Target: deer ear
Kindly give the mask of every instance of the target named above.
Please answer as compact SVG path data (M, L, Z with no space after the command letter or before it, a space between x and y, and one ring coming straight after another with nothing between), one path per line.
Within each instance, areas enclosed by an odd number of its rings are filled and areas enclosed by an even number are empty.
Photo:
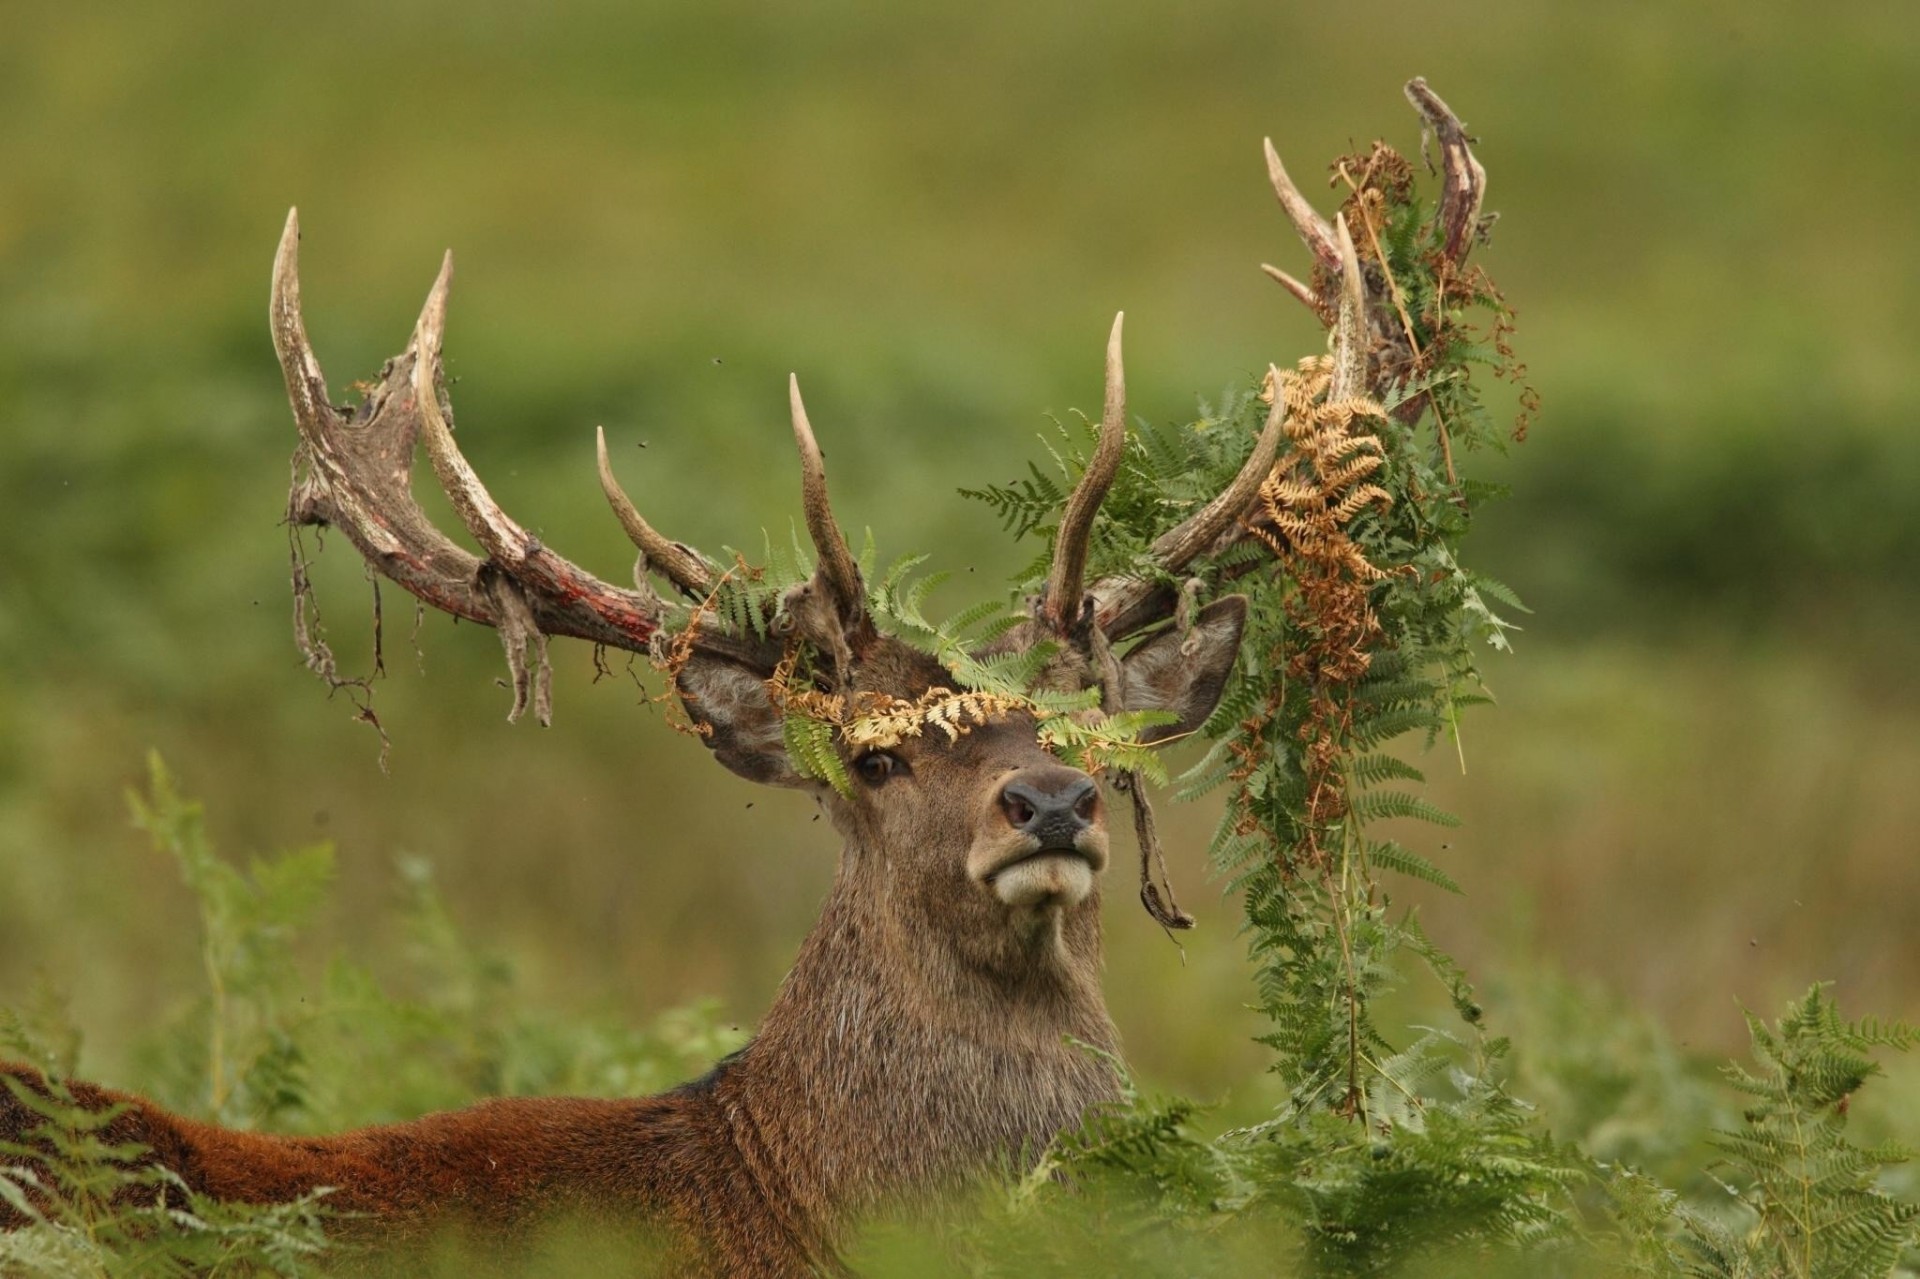
M697 652L684 664L676 679L677 692L695 725L701 728L707 746L727 769L748 780L769 785L809 788L815 784L795 770L785 749L782 713L773 705L762 676L735 662Z
M1121 708L1128 711L1161 710L1178 715L1178 722L1148 729L1143 739L1150 742L1198 730L1217 705L1236 658L1247 611L1247 597L1232 594L1210 604L1196 615L1189 630L1167 630L1138 645L1121 660Z

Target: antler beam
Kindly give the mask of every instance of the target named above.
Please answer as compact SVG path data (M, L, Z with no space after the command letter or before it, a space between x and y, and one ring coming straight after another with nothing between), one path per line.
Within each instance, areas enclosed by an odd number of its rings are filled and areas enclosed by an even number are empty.
M1227 533L1254 501L1259 488L1273 465L1286 419L1286 404L1277 393L1259 438L1233 481L1202 509L1156 539L1149 551L1152 560L1168 574L1177 575ZM1117 640L1165 616L1167 610L1148 608L1158 594L1171 595L1162 584L1145 578L1108 577L1098 582L1089 590L1096 603L1096 617L1102 632ZM1270 375L1277 387L1279 370L1270 368Z

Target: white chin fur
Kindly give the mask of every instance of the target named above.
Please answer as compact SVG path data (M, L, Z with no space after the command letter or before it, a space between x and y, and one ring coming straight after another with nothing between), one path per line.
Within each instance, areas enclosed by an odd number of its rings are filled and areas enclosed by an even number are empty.
M1032 856L1005 869L994 877L992 887L997 898L1009 907L1030 908L1045 905L1074 906L1087 898L1093 888L1093 871L1085 859L1077 855L1061 853Z

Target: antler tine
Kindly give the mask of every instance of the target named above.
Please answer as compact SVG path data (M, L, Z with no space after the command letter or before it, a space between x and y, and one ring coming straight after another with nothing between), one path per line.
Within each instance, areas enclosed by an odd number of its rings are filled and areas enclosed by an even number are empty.
M1366 290L1353 242L1343 214L1336 216L1336 228L1341 276L1341 291L1332 344L1333 369L1328 394L1330 402L1367 394L1369 389L1369 360L1371 336L1366 314Z
M806 413L795 374L790 374L790 408L793 430L801 462L804 516L819 558L818 570L836 597L843 614L850 617L864 613L864 593L857 564L833 514L827 492L823 458Z
M449 252L421 315L414 342L418 352L411 374L412 397L427 453L441 486L466 527L487 554L489 566L505 574L523 592L539 633L564 634L643 651L665 617L658 597L609 585L547 548L500 507L459 450L440 402L441 349L453 257ZM731 649L722 636L701 634L700 646Z
M1058 530L1052 563L1038 615L1056 630L1064 632L1078 622L1084 593L1084 577L1092 524L1116 474L1123 454L1126 434L1126 401L1122 346L1123 312L1116 314L1106 351L1104 411L1096 448L1078 485L1068 499Z
M1271 384L1276 388L1274 401L1253 449L1232 482L1203 508L1157 539L1150 549L1150 557L1168 574L1178 574L1217 541L1249 507L1272 467L1288 414L1284 397L1278 393L1279 371L1270 365ZM1159 583L1142 577L1112 577L1097 582L1090 590L1097 603L1097 622L1110 639L1119 639L1164 615L1142 608L1165 590Z
M291 524L339 527L367 562L428 605L489 626L497 622L497 609L475 585L480 561L442 535L419 510L408 487L416 421L404 406L405 364L416 355L419 334L367 398L357 426L331 405L326 383L303 323L298 259L300 228L296 209L290 211L274 258L269 311L270 328L301 441L295 456L296 478L289 495L287 518Z
M412 371L412 387L421 419L424 442L436 477L466 527L497 566L515 574L540 545L497 505L453 441L452 430L439 404L439 383L447 297L454 262L450 250L421 313L414 341L419 353Z
M661 535L640 514L614 477L603 427L596 427L597 468L603 492L621 525L643 557L642 573L649 568L664 574L684 595L703 600L713 592L715 579L711 567L698 553Z
M1405 95L1422 118L1424 126L1433 133L1442 150L1443 186L1439 218L1445 229L1444 251L1448 260L1457 263L1465 258L1479 229L1486 184L1486 172L1473 155L1463 125L1444 101L1433 92L1423 77L1415 77L1404 86Z
M1268 263L1262 263L1260 269L1316 315L1320 317L1322 304L1318 296L1310 287L1288 273Z
M1263 143L1269 179L1277 199L1305 245L1319 261L1330 267L1337 265L1337 244L1332 227L1312 206L1291 180L1271 139L1265 138Z
M330 409L325 379L305 330L298 273L299 225L297 208L290 208L274 260L270 301L270 327L276 353L282 365L290 400L304 438L308 432L308 423L319 419L321 409Z

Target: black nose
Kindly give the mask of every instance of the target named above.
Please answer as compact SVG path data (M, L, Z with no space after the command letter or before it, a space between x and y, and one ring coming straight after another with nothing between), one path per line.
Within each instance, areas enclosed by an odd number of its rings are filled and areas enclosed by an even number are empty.
M1098 801L1097 785L1087 775L1063 768L1059 772L1031 770L1004 784L1000 801L1009 823L1016 829L1035 838L1042 849L1073 849L1076 837L1093 823Z

